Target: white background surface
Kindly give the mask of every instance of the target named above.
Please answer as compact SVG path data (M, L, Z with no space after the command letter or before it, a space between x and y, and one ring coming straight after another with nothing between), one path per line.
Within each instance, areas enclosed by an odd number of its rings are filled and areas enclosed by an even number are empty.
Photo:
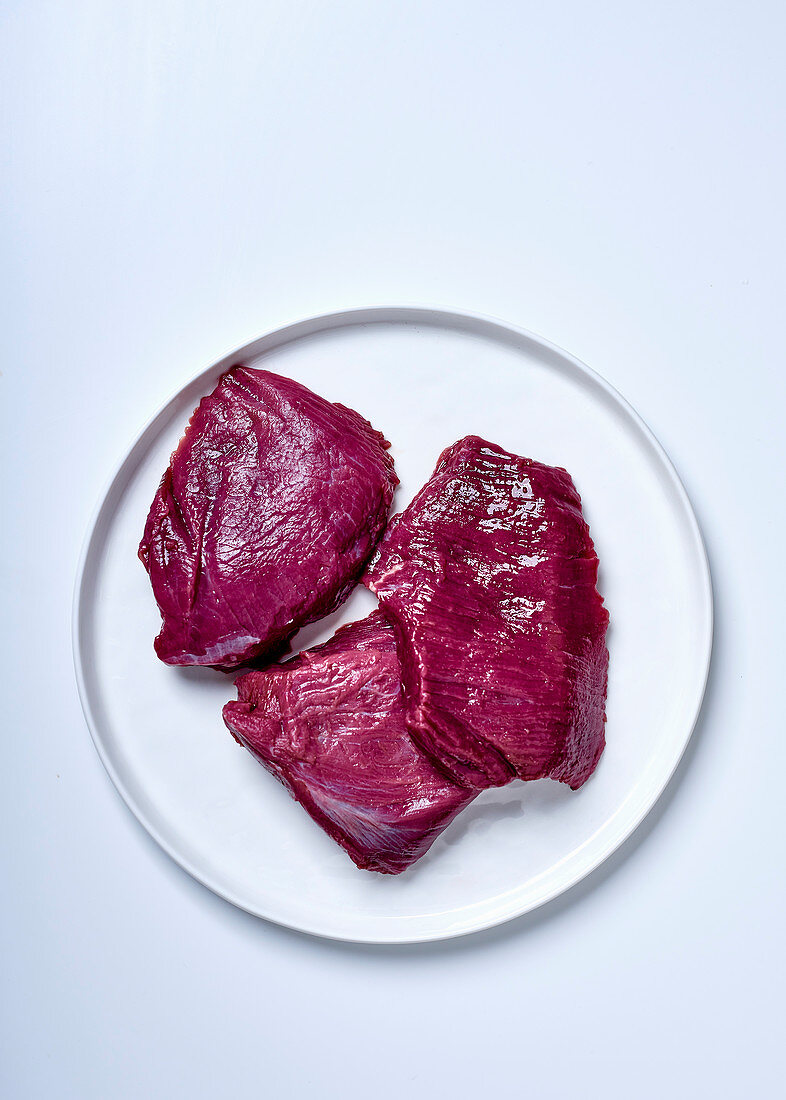
M3 137L2 447L4 752L2 774L3 1094L10 1097L417 1096L448 1095L775 1096L781 1079L775 1045L783 1030L783 497L784 102L784 10L776 3L621 4L317 3L37 3L6 3L0 16ZM487 311L542 333L600 370L642 413L677 464L702 522L714 573L717 622L715 659L705 711L679 773L650 819L610 863L564 898L525 919L464 941L405 949L341 946L282 931L236 911L193 882L153 845L116 796L91 746L76 698L70 655L70 592L82 534L108 472L150 411L197 369L268 328L314 311L401 300Z

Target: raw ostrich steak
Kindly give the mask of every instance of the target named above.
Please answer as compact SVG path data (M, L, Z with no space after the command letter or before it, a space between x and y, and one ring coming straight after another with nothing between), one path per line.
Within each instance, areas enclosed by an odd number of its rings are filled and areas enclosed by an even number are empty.
M214 391L200 402L161 482L148 517L138 554L149 574L164 624L154 646L161 660L172 665L208 665L228 670L280 648L298 628L335 610L355 584L384 526L397 479L384 437L355 411L322 399L297 382L257 369L237 365L223 375Z
M469 435L442 453L433 476L405 511L392 520L365 577L394 627L403 676L406 722L414 739L447 773L468 786L502 785L515 776L528 780L551 777L577 789L592 773L603 750L608 655L604 639L609 618L596 588L598 561L570 474L509 453L477 437Z
M247 673L237 681L239 699L224 706L224 721L237 740L275 775L315 821L343 847L358 867L396 875L421 857L455 816L477 794L448 780L413 743L405 727L401 694L401 676L393 632L383 613L377 610L367 618L338 630L331 640L280 665Z

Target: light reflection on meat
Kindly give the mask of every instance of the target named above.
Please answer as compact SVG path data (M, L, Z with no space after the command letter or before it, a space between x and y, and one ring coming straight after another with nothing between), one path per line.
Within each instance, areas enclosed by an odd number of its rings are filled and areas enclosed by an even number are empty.
M450 775L469 786L504 785L514 776L528 780L550 776L577 789L592 773L603 751L608 654L604 640L609 617L596 588L598 562L573 481L568 472L513 455L472 435L443 452L433 476L405 511L390 522L365 578L394 625L403 676L406 720L415 740Z

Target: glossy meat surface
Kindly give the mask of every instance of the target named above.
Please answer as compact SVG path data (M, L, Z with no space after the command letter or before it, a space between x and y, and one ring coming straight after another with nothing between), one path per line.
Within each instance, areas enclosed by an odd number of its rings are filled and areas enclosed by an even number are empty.
M248 673L237 680L238 700L224 706L224 721L237 740L286 786L312 817L344 849L359 867L396 875L422 856L441 832L476 793L456 785L443 775L413 743L404 724L399 665L393 632L383 613L377 610L366 619L340 629L330 641L283 664Z
M473 435L461 440L442 454L434 474L407 509L392 520L365 577L394 626L402 668L407 723L416 742L460 782L482 786L506 784L515 774L525 780L551 777L577 788L591 775L603 750L608 656L605 641L608 616L596 587L598 562L574 484L568 473L506 452Z
M354 586L383 529L397 479L384 437L356 412L322 399L300 384L262 370L236 366L222 376L214 392L200 402L162 480L148 517L138 555L148 571L164 624L154 646L160 659L173 665L207 665L229 669L279 648L298 628L336 609Z

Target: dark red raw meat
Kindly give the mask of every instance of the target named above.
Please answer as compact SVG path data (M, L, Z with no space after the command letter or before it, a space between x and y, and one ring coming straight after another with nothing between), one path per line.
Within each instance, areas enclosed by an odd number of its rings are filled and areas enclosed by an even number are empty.
M405 511L392 520L365 577L394 626L404 682L406 720L415 741L458 781L476 786L503 785L515 775L527 780L550 776L577 789L592 773L603 750L608 656L605 641L608 616L596 587L598 562L575 487L568 473L509 453L472 435L442 453L433 476Z
M344 848L358 867L396 875L422 856L454 817L477 793L454 784L413 744L404 724L399 665L393 632L383 613L377 610L367 618L338 630L331 640L280 665L248 673L237 680L238 701L228 703L223 710L225 723L238 741L282 782L313 819Z
M298 383L259 369L237 366L223 374L214 392L200 402L161 482L149 514L138 553L149 574L164 624L154 646L160 659L172 665L206 665L229 669L280 648L298 628L331 612L346 598L359 576L384 526L397 479L384 437L355 411L326 401Z

